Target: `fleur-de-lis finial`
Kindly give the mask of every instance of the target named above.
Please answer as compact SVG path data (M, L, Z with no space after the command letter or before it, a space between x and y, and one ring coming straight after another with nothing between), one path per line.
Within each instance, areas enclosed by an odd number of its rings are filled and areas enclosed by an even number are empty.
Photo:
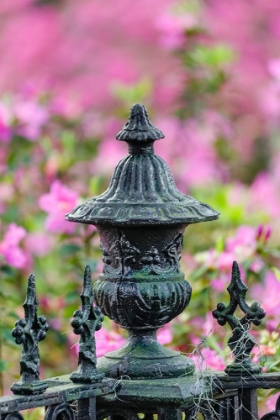
M92 383L96 382L104 377L103 373L97 370L96 365L96 355L95 332L101 328L104 317L99 306L93 306L94 300L91 282L91 273L90 268L87 264L84 271L84 280L83 289L81 295L82 309L74 312L73 319L71 323L75 334L80 335L79 346L79 350L78 369L69 377L73 382L82 383Z
M48 386L45 381L40 381L39 376L40 358L39 354L38 343L46 337L46 333L49 327L44 316L37 316L38 301L36 295L35 277L32 273L28 278L28 283L26 299L23 305L25 317L16 322L15 327L12 331L12 334L17 344L22 344L23 346L20 363L20 369L21 379L12 385L11 390L16 394L38 394L43 392Z
M223 303L219 303L216 310L213 311L213 315L217 320L219 324L223 326L228 322L232 330L232 335L228 342L228 344L235 357L233 364L228 365L225 371L230 375L246 375L257 374L261 372L261 367L250 359L250 354L256 343L256 341L252 335L248 333L251 323L257 326L260 325L261 321L266 315L264 310L260 307L259 303L255 302L250 306L246 303L246 293L248 289L242 281L240 275L240 271L237 262L234 260L232 270L232 277L230 285L227 289L230 296L230 302L228 306ZM234 315L238 305L245 315L245 316L239 319Z

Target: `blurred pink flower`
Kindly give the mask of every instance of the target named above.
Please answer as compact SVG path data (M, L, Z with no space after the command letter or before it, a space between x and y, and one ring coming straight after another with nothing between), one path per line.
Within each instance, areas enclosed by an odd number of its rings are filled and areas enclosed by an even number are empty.
M0 104L0 142L6 142L6 143L10 141L12 136L11 123L11 114L7 107L3 105L5 104Z
M69 188L65 186L58 180L55 180L52 184L50 188L50 193L42 195L39 200L39 205L41 209L48 213L48 216L46 220L46 227L50 232L67 233L73 233L76 227L76 224L65 221L65 214L73 209L77 205L78 201L78 194Z
M217 291L217 292L221 293L226 291L226 289L230 283L231 278L230 277L230 273L224 274L226 273L220 273L216 279L211 280L211 287ZM232 263L233 261L231 257L231 261L227 267L227 269L231 268L232 267Z
M271 411L275 411L276 405L276 403L279 397L279 393L270 396L265 398L264 404L262 404L260 405L259 414L260 417L266 414ZM270 417L273 419L277 419L278 415L277 417Z
M217 257L216 261L215 266L218 270L222 270L227 271L231 270L233 262L235 259L235 249L233 249L232 252L225 251L220 253Z
M112 97L109 86L116 80L126 83L135 83L148 73L161 93L161 97L155 96L155 100L162 109L173 102L182 85L178 86L178 79L182 73L182 68L177 57L172 56L162 48L158 48L159 31L155 28L155 18L174 0L144 0L140 3L136 2L131 9L128 0L111 1L103 5L89 0L68 3L61 8L50 4L44 8L34 1L26 2L17 1L17 5L9 10L9 18L1 20L1 30L0 47L5 65L1 68L0 81L0 91L13 90L30 79L35 85L45 88L48 84L57 96L64 97L66 101L82 104L84 108L94 104L98 109L111 107ZM75 20L75 27L71 24ZM143 59L146 55L149 59Z
M228 238L226 242L226 247L227 251L235 251L240 247L245 247L249 246L250 250L251 248L255 249L256 245L256 230L255 228L251 226L243 225L238 228L236 232L235 236Z
M280 60L279 58L275 58L268 61L267 67L270 74L273 77L277 80L280 81Z
M0 141L5 142L9 142L12 136L12 131L10 127L8 127L1 117L1 114L0 116Z
M26 236L26 230L22 227L18 226L14 223L9 225L8 230L5 235L3 239L0 243L0 254L2 254L5 259L7 263L16 268L23 268L26 264L28 259L26 253L19 246L20 241Z
M250 268L250 270L256 273L259 273L262 269L264 266L264 261L259 258L257 258L251 263Z
M96 347L97 357L102 357L105 353L113 351L118 349L126 343L126 340L120 335L113 331L109 331L104 328L101 328L98 332L97 330L95 334L96 342Z
M186 40L185 34L186 30L191 29L197 25L197 21L194 15L187 13L182 14L184 15L177 15L166 13L161 15L156 19L155 24L156 28L160 31L160 44L167 49L181 48Z
M204 370L208 369L218 371L222 371L224 370L226 366L225 362L222 357L218 355L215 351L209 348L208 348L203 347L199 352L195 352L192 358L198 370Z
M157 332L157 338L160 344L165 345L163 344L167 344L171 342L173 338L172 333L172 331L169 325L165 325L164 327L160 328Z
M7 203L12 199L14 192L14 186L8 183L6 183L2 182L0 185L0 214L4 213L5 212Z
M279 324L279 320L280 294L280 283L273 271L268 271L266 274L265 279L263 284L256 284L252 285L250 290L252 298L256 299L261 305L266 312L266 325L270 331L276 329Z
M29 233L26 238L25 241L25 248L32 254L38 256L43 256L48 254L51 249L51 240L46 234L37 232L35 233Z
M258 174L250 188L250 204L249 211L255 211L255 208L259 208L272 217L278 218L280 210L280 201L279 186L278 181L273 174L263 172Z
M97 357L102 357L107 353L118 349L124 345L126 341L123 337L114 331L110 330L110 331L103 327L101 329L95 332L96 348L96 353ZM79 351L79 337L71 332L68 336L70 343L71 347L77 355Z
M229 237L226 241L226 253L232 253L235 259L242 261L253 256L256 250L257 244L257 239L256 241L257 233L256 228L251 226L243 225L238 228L234 237Z
M116 141L113 136L110 138L106 138L101 142L98 155L97 156L92 163L91 167L91 171L93 174L104 175L111 175L115 167L119 160L123 158L127 153L127 145L120 141Z
M19 124L18 133L21 135L32 141L38 139L41 133L42 126L48 121L49 115L47 109L43 107L37 103L33 100L26 101L20 101L15 104L14 110L15 116L18 120L18 126Z

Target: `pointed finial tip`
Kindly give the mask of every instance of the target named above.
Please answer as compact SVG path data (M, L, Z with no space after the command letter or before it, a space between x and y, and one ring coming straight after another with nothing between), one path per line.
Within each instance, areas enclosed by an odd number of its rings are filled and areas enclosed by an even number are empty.
M89 265L86 265L84 271L84 275L85 277L89 277L91 274L91 270Z
M137 143L142 142L154 141L165 137L161 131L151 124L147 111L144 105L137 103L131 107L130 114L128 122L124 125L123 129L117 134L116 139L118 140Z
M34 273L32 273L29 275L28 282L30 284L35 284L35 277Z

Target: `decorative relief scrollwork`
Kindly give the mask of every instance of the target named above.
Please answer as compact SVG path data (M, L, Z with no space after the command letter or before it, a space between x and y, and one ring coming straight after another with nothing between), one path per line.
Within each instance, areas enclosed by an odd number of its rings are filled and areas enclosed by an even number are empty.
M141 269L144 270L147 275L150 274L158 275L163 274L170 274L174 272L180 272L180 267L179 263L181 256L183 242L183 238L182 234L178 234L171 243L166 246L161 254L157 248L153 246L141 256L139 249L134 246L126 239L125 235L113 243L109 250L105 249L102 243L100 243L100 247L103 253L104 273L116 275L126 275L132 272L136 265Z
M122 235L120 239L116 240L108 250L105 249L102 243L100 243L100 247L103 253L103 257L102 260L104 264L103 272L108 274L119 275L125 275L132 271L133 265L135 264L137 257L141 252L135 247L126 239L125 235Z
M120 238L119 242L123 258L123 273L124 275L129 273L132 269L134 264L136 263L138 255L140 255L140 250L135 247L126 239L125 235L124 235Z
M134 329L132 330L148 327L153 327L158 328L168 322L183 311L189 302L191 295L191 288L189 284L182 276L175 281L140 283L132 281L111 282L101 279L95 281L93 285L96 303L102 308L103 313L125 328Z
M173 241L163 250L163 252L166 256L166 261L170 263L171 266L176 267L177 272L180 272L180 268L179 263L181 256L183 245L183 235L179 233L180 234L177 234Z
M122 274L122 260L119 249L118 244L119 241L115 241L111 247L107 251L101 242L100 243L100 248L103 253L103 257L102 260L104 264L103 272L109 274L115 275L117 276Z

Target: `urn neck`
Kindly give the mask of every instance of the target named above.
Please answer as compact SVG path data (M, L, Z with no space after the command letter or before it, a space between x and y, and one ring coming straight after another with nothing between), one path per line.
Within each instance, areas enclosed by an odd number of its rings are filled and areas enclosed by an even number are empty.
M154 147L153 145L154 141L150 141L152 142L141 143L137 144L138 143L128 143L128 148L130 156L131 155L150 155L154 154Z

